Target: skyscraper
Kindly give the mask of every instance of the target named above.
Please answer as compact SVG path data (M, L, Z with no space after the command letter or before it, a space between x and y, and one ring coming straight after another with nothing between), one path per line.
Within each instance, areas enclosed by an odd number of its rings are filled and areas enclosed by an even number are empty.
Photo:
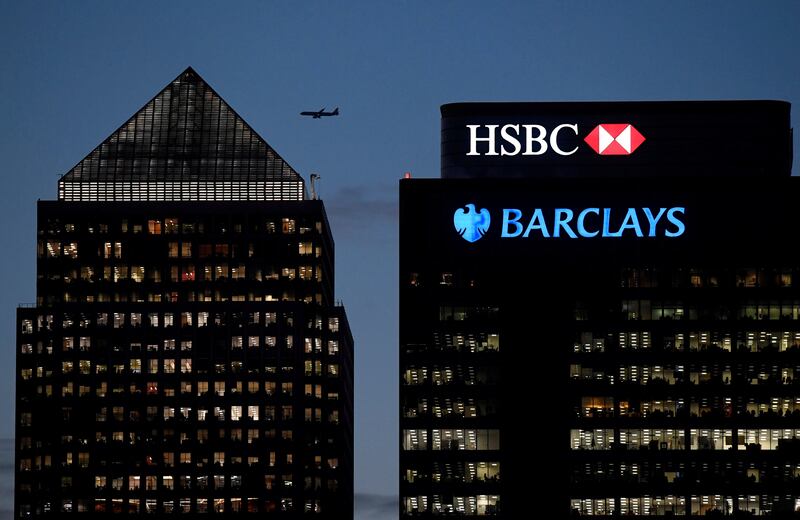
M770 102L464 103L442 106L442 178L400 180L400 517L452 515L542 518L628 516L780 515L800 511L800 286L800 265L795 250L798 179L791 177L792 150L788 103Z
M352 518L353 505L353 342L345 312L334 296L334 246L323 203L307 199L304 181L192 68L187 69L58 181L58 200L38 202L36 304L18 309L15 516L106 514L274 513L281 517Z

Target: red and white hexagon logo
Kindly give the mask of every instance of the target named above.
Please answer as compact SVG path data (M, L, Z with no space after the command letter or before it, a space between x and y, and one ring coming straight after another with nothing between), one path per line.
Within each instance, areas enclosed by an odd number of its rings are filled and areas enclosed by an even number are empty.
M601 155L630 155L645 141L645 137L632 125L627 123L614 123L616 124L603 123L595 127L583 140L597 153Z

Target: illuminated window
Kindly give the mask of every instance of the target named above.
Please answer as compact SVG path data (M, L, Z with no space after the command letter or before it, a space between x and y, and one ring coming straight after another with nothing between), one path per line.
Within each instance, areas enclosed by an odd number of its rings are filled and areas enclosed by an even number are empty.
M160 220L148 220L148 233L151 234L160 235L162 232L162 226Z
M181 281L186 282L190 282L195 281L195 266L190 264L183 267L181 271Z
M428 435L427 430L421 429L407 429L403 431L403 450L428 450Z
M75 259L78 257L78 244L74 242L70 243L65 243L63 247L64 256Z
M164 222L164 228L163 230L165 234L177 234L179 230L179 222L177 218L166 218Z
M105 242L103 248L103 258L122 258L122 242Z
M312 266L299 266L299 278L302 280L312 280L314 271Z
M332 340L328 341L328 354L331 355L335 355L339 353L339 346L338 341L337 341Z
M163 369L164 373L168 374L172 374L175 373L175 359L165 359L163 362Z
M55 241L51 240L46 242L47 257L59 257L61 253L61 245L60 241ZM107 259L110 256L106 256Z
M156 490L157 488L157 477L154 475L149 475L145 477L145 489L148 490Z
M94 276L95 274L94 268L90 266L82 266L80 274L81 280L85 281L94 282L95 280Z
M213 463L221 467L224 466L225 460L225 453L223 452L214 452L214 454ZM222 478L223 480L221 485L224 486L224 476L222 477L218 477L214 476L215 480L218 478Z
M737 287L756 287L758 284L758 280L757 273L755 269L748 269L737 272L736 281Z
M432 433L433 442L432 449L437 450L495 450L499 449L499 430L488 430L434 429Z
M254 421L258 421L259 419L259 408L258 406L250 405L252 406L248 406L248 410L247 414L248 418Z
M130 277L133 281L138 282L143 282L145 274L144 266L131 266L130 271Z
M610 429L597 429L593 430L587 429L580 430L574 429L570 431L570 443L572 450L607 450L611 448L611 445L614 441L614 430Z
M198 312L198 327L203 327L208 326L209 318L209 313L207 312Z

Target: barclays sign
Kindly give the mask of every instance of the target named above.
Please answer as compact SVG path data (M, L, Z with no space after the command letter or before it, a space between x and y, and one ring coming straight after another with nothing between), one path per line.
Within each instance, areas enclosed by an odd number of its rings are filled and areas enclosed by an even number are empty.
M500 238L568 238L572 239L585 238L616 238L627 237L650 238L661 237L674 238L683 235L686 229L684 221L685 207L655 208L631 208L619 209L591 207L578 210L563 208L546 209L536 208L527 214L520 209L508 208L502 209L502 221L500 225ZM490 211L485 208L478 210L474 204L467 204L455 211L453 218L454 227L459 235L469 242L476 242L488 233L491 221Z

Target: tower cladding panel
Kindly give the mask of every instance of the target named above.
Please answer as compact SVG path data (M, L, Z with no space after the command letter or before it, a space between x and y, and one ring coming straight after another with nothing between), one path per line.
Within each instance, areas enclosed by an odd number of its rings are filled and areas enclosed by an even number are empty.
M798 182L790 176L792 158L788 103L771 101L736 102L558 103L467 103L442 106L442 179L404 179L400 183L400 510L403 517L449 513L505 517L631 514L665 516L739 513L776 514L799 510L800 496L793 483L800 466L800 395L794 382L800 361L800 270L793 243Z

